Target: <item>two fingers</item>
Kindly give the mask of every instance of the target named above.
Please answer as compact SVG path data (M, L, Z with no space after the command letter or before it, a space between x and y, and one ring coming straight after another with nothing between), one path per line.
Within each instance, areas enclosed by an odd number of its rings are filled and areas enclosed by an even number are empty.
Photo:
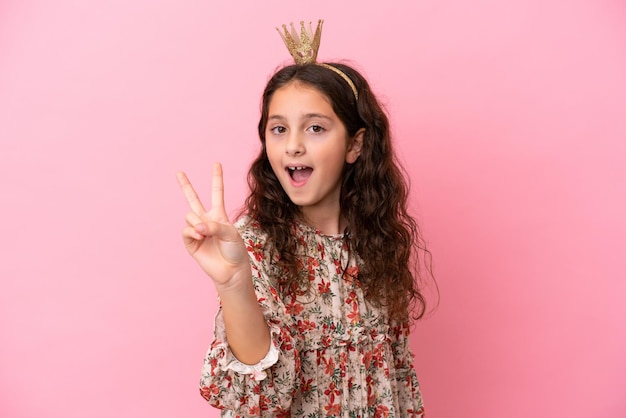
M201 215L205 213L206 211L195 190L184 172L177 172L177 179L183 193L190 207L196 214ZM215 163L213 167L212 184L212 207L215 208L222 209L225 214L224 201L224 192L222 167L220 163Z
M221 229L214 223L228 223L228 217L224 205L224 197L223 174L221 164L215 163L213 168L212 183L212 201L211 212L214 217L216 222L206 223L202 219L207 212L198 195L185 173L181 172L177 173L177 179L180 187L192 211L187 214L186 219L188 225L183 232L184 234L199 240L203 239L207 235L212 235L217 232L215 229Z

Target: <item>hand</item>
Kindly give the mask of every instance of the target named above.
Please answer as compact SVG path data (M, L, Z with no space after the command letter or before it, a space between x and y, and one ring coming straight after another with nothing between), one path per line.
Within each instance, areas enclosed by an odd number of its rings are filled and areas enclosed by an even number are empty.
M207 212L186 175L182 172L177 173L177 180L192 210L186 216L186 226L183 231L183 241L188 251L201 267L213 280L218 288L236 285L238 281L243 280L250 282L251 270L247 250L243 241L235 227L230 223L224 205L223 176L221 164L217 163L213 167L212 188L212 208Z

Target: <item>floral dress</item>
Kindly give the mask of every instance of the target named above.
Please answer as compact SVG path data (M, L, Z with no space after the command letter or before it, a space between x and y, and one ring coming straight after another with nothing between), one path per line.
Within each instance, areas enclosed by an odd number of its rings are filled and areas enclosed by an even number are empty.
M296 223L293 227L298 243L299 262L311 285L311 291L303 296L281 298L275 288L276 278L281 272L266 243L267 236L254 221L244 216L236 225L248 249L256 294L270 330L272 341L269 353L260 363L250 366L240 362L232 355L227 342L220 309L215 319L215 335L204 361L199 392L212 405L223 410L221 417L249 417L254 416L304 418L331 417L360 418L389 417L399 418L424 416L421 393L413 366L413 356L408 348L409 327L407 323L391 323L385 311L365 302L358 280L359 261L348 252L342 235L326 235L312 227Z

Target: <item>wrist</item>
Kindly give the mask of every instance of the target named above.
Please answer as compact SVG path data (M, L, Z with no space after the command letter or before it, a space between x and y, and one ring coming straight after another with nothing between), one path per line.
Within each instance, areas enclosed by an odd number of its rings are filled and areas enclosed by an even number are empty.
M252 281L252 276L250 267L248 266L240 272L236 272L228 281L221 283L215 283L216 290L221 299L228 297L240 297L247 294L254 294L254 287Z

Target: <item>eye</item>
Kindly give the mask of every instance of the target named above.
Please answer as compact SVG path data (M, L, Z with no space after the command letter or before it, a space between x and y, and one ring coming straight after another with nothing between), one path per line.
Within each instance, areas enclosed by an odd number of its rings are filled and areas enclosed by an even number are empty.
M275 135L279 135L284 133L286 132L286 128L283 126L278 125L280 126L275 126L269 129L270 132Z
M312 125L307 129L313 133L318 134L322 133L326 130L321 126L319 125Z

